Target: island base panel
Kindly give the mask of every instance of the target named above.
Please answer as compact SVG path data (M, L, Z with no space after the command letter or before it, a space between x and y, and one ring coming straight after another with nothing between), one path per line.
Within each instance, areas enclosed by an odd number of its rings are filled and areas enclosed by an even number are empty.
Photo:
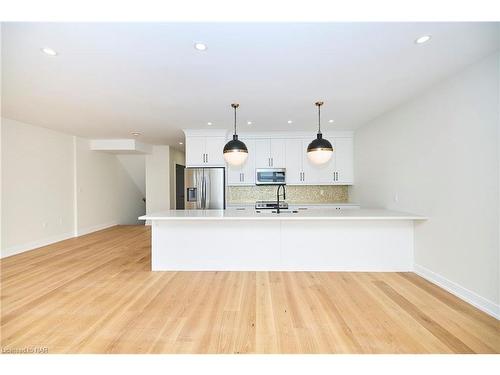
M409 220L398 220L294 221L265 221L251 220L247 221L207 220L158 220L152 222L152 271L357 271L404 272L413 270L413 222Z

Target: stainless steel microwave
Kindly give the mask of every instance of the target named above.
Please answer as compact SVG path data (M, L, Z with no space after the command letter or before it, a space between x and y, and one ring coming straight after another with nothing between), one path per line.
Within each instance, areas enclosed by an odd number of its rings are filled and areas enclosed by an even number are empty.
M256 176L255 181L256 185L281 185L286 184L286 168L256 168Z

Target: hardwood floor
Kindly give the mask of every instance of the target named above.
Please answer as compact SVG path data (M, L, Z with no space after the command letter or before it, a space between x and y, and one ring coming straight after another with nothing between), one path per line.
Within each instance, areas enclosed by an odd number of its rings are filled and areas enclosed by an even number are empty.
M47 348L49 353L500 353L500 326L498 321L412 273L333 273L311 272L150 272L150 229L142 226L119 226L3 259L1 263L1 343L2 351L38 347Z

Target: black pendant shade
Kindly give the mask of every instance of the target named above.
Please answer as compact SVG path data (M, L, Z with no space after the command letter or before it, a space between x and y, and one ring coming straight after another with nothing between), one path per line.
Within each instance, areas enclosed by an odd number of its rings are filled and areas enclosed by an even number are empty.
M224 147L223 151L224 153L233 152L243 152L248 153L248 150L246 146L243 142L238 139L238 135L234 133L233 138L233 139L228 142Z
M318 151L333 151L333 147L331 143L326 139L322 138L322 133L317 133L317 138L312 141L308 146L307 148L307 152Z

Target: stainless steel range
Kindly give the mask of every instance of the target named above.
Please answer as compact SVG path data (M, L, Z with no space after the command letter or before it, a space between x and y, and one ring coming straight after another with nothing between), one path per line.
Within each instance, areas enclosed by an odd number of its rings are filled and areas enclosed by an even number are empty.
M277 201L257 201L255 204L255 210L272 209L276 209L277 207ZM288 209L288 203L283 201L279 201L279 208L282 209Z

